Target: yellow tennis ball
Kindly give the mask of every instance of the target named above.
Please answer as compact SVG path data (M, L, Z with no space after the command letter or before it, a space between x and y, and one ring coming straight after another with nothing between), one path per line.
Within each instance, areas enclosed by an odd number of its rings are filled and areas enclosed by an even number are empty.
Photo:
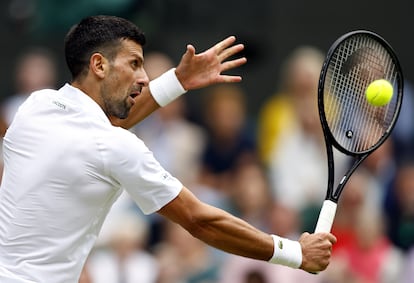
M374 81L370 83L366 90L366 98L369 103L374 106L383 106L387 104L391 101L393 94L393 87L389 81L383 79L379 79Z

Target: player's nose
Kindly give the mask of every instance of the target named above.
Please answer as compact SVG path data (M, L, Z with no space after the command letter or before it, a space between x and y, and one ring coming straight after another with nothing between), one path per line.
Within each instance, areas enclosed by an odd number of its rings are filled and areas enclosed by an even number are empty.
M140 72L137 75L136 79L136 83L145 87L148 86L149 82L149 78L145 70L145 69L142 68Z

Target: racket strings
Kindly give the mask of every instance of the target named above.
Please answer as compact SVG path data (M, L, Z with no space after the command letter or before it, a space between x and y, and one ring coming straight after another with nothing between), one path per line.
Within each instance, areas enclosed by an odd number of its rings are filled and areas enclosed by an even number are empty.
M386 106L378 107L370 105L365 98L365 90L372 81L382 78L388 80L394 87L394 91L398 89L398 72L395 67L395 63L388 50L375 40L365 35L359 35L350 38L338 46L331 58L325 78L324 99L324 112L331 132L337 142L348 151L359 153L367 150L376 145L391 127L397 108L397 95L393 95L392 100Z
M375 123L375 118L371 114L367 108L368 103L365 103L365 97L356 92L351 92L352 96L348 101L350 105L354 100L359 104L364 111L356 112L360 115L351 116L351 122L346 126L350 128L355 124L355 128L365 130L364 127L369 127L371 134L367 135L365 139L353 139L348 136L346 137L349 139L351 148L353 148L357 151L367 149L375 144L383 134L385 130L380 123ZM364 63L357 64L357 68L352 68L352 74L348 77L349 81L352 78L357 78L351 85L352 89L363 90L366 88L366 81L372 81L381 77L380 75L384 73L384 67L380 64L380 60L374 53L375 47L365 40L359 42L355 42L356 46L361 48L364 52L361 56L361 61ZM365 55L366 63L363 59ZM378 108L374 109L378 111Z

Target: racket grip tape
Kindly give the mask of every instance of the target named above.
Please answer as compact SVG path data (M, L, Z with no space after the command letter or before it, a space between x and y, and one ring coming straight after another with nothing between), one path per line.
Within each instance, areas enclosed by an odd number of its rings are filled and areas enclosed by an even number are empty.
M337 207L337 203L334 202L330 200L325 200L319 215L318 221L315 229L315 233L324 232L330 232L333 224Z

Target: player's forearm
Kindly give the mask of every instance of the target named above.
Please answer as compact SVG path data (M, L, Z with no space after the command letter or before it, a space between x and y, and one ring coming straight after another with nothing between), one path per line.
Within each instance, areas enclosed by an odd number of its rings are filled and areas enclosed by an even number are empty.
M168 204L158 211L162 215L179 224L197 238L212 246L222 250L226 252L250 258L267 261L296 268L300 267L302 260L302 251L301 246L298 241L293 241L268 234L257 229L243 220L236 217L222 210L199 201L189 190L184 187L178 196Z
M221 210L204 204L204 209L201 209L202 215L193 214L196 219L187 229L192 235L210 245L227 252L246 257L283 265L295 268L299 268L302 263L302 249L299 242L279 237L275 235L270 235L257 229L248 223Z
M188 229L191 234L201 240L210 245L226 252L246 257L267 261L273 256L273 241L270 235L260 231L251 225L242 220L214 207L207 206L204 212L205 215L194 225Z
M186 188L183 188L179 195L172 201L159 210L160 214L177 223L187 230L195 237L210 245L227 252L261 260L267 260L272 256L273 248L273 244L271 236L260 231L244 221L222 210L201 202Z

